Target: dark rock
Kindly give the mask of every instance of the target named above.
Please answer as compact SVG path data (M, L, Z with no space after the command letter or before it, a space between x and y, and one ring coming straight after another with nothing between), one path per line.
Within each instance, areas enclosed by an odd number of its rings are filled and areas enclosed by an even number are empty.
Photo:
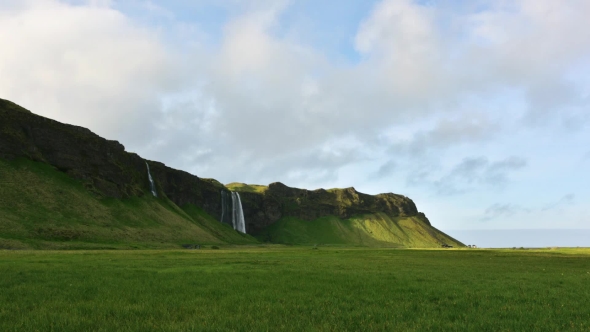
M90 190L101 195L118 198L141 195L145 190L144 180L147 176L142 169L143 160L135 154L125 152L123 145L117 142L104 139L84 128L65 124L27 112L16 112L9 101L0 100L0 117L2 121L0 125L0 157L8 159L23 157L47 163L81 181Z

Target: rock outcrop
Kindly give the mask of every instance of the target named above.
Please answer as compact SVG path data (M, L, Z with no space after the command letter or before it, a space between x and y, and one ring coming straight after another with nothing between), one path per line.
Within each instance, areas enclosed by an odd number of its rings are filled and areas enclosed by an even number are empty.
M262 192L241 191L239 186L234 187L241 195L247 227L254 234L285 216L291 216L306 220L312 220L322 217L332 215L345 219L355 215L383 212L392 217L402 217L417 216L430 225L428 220L423 213L418 212L414 202L405 196L389 193L374 195L370 195L358 192L353 188L308 190L288 187L278 181L269 185L267 189Z

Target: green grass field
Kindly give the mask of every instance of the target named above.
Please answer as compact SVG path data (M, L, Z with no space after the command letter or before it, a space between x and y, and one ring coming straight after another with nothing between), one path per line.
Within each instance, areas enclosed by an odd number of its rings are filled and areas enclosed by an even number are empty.
M590 250L416 250L321 247L273 247L241 247L178 251L0 251L0 331L370 331L590 331Z

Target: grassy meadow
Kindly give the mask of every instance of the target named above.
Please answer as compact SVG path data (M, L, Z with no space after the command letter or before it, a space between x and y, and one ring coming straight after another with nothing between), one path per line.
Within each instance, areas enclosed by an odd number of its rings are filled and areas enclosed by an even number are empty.
M222 247L218 251L211 248L196 250L49 251L0 251L0 331L364 331L371 330L396 331L590 331L590 250L422 250L331 247Z

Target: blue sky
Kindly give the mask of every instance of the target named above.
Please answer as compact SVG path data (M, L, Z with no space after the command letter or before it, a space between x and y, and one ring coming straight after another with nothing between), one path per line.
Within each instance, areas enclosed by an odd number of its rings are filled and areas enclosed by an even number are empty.
M0 95L47 117L86 127L107 138L119 140L130 151L203 177L212 177L226 183L235 181L264 184L276 181L303 188L352 186L366 193L393 192L410 196L437 227L450 230L507 229L590 229L590 130L590 22L590 3L584 0L452 1L383 0L379 1L139 1L108 1L10 0L0 2Z

